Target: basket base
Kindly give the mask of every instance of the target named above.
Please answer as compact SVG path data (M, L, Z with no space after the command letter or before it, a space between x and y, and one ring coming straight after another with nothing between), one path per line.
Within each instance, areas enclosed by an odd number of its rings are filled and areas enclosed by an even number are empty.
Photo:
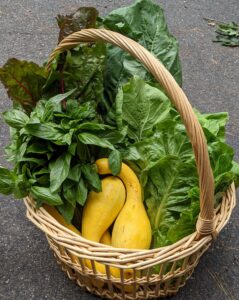
M130 300L138 300L155 299L169 297L174 295L178 292L181 287L183 287L194 271L194 267L188 271L182 276L178 277L179 283L176 284L176 287L172 288L169 287L169 282L165 282L164 288L158 288L157 281L151 284L143 285L137 288L135 295L126 292L121 288L115 286L113 290L109 290L106 283L104 283L104 280L97 279L93 276L89 274L84 274L72 268L59 257L56 252L52 249L57 262L63 272L73 281L79 286L86 291L99 297L104 299L123 300L121 299Z

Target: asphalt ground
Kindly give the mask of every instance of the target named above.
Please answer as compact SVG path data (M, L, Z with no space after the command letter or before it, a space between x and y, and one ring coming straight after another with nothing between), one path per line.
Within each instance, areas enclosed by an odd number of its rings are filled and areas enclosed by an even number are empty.
M210 112L229 111L230 119L227 129L228 143L234 147L238 160L239 140L238 136L239 126L238 116L239 108L239 48L228 48L212 42L214 31L203 18L209 18L226 22L233 21L239 23L239 0L201 0L195 1L171 0L157 1L165 10L169 27L180 43L180 54L183 70L183 88L194 107L204 112ZM0 195L0 299L16 300L25 299L56 299L62 300L85 299L92 300L98 298L85 292L67 278L57 265L46 241L44 234L26 219L24 203L20 200L14 200L10 197ZM7 0L0 0L0 65L4 64L8 58L13 57L41 63L46 60L50 52L57 43L57 26L54 18L59 13L68 14L81 6L95 6L103 15L115 8L133 3L133 1L102 1L24 0L13 1ZM236 206L229 223L212 246L203 256L193 275L186 285L173 299L178 300L196 299L213 300L239 299L239 210ZM8 128L0 118L0 165L7 166L3 150L9 141L9 135ZM0 111L5 111L12 104L0 84Z

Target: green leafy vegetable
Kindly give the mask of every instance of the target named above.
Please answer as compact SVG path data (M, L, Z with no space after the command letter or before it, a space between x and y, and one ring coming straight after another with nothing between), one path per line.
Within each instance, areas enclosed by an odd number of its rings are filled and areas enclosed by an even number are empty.
M217 42L218 42L222 44L224 46L234 47L239 46L239 26L238 24L234 22L229 22L231 23L216 23L216 31L217 35L215 40L212 41Z
M181 65L179 60L178 51L178 41L169 33L162 9L161 7L149 0L138 0L135 3L128 7L124 7L113 11L103 19L103 25L107 28L127 36L138 42L152 53L162 62L175 78L177 82L181 85L182 81ZM153 77L147 71L141 63L137 61L118 47L112 46L109 45L107 49L107 60L105 76L105 88L112 102L118 89L122 84L127 82L133 75L137 75L146 81L154 81Z
M144 192L144 198L153 231L153 247L159 247L167 245L194 231L199 209L199 194L198 177L193 150L179 115L171 105L168 98L158 89L146 83L138 77L134 77L119 89L115 102L110 115L117 125L119 129L126 125L128 126L127 135L129 139L127 146L123 145L119 150L124 159L128 161L140 177ZM215 205L220 201L222 194L237 177L237 173L233 169L233 149L225 143L225 126L228 119L228 113L207 114L203 115L196 111L197 116L204 130L207 139L210 158L215 180Z
M82 210L89 191L100 192L102 187L95 163L98 158L107 157L112 174L118 176L122 161L128 164L139 177L143 190L144 202L153 230L153 238L152 247L164 246L175 242L186 235L194 232L199 209L199 194L198 177L194 154L181 119L160 87L140 63L115 46L87 43L68 50L55 58L48 77L43 68L33 63L11 59L0 70L0 78L14 102L13 108L3 114L5 121L10 127L11 143L5 150L9 161L13 163L13 172L0 167L0 193L13 194L17 199L30 194L36 201L38 206L46 203L57 207L68 223L72 221L75 212ZM71 33L83 28L102 27L117 31L135 40L145 47L162 62L180 85L182 76L178 52L178 42L168 31L162 9L150 0L138 0L131 6L115 10L103 19L97 19L99 13L93 8L81 8L70 16L58 16L58 24L60 28L59 40ZM233 161L234 151L225 141L225 128L228 117L228 113L204 114L195 111L206 136L211 164L215 180L215 207L220 203L223 194L233 181L239 186L239 168L237 163ZM231 23L229 27L221 26L219 31L232 41L238 29Z
M204 18L208 23L208 25L215 27L216 27L215 31L217 35L213 42L217 42L224 46L234 47L239 46L239 24L238 24L234 22L227 23L223 22L219 22L212 19Z
M167 97L160 90L149 85L145 83L142 79L138 77L134 77L126 84L120 89L117 95L116 100L116 121L119 129L121 129L123 125L128 125L128 135L132 140L138 141L142 139L148 135L151 128L164 119L168 115L170 108L170 103Z

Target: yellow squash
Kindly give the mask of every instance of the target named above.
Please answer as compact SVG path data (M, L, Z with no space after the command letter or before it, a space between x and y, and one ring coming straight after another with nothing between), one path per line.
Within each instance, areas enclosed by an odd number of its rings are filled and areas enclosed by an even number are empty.
M67 223L63 216L57 211L57 209L47 204L43 204L43 208L55 219L62 225L72 231L80 235L81 234L79 230L76 227L69 223Z
M64 218L57 210L57 209L49 205L45 204L43 204L44 209L55 219L62 225L65 227L78 234L81 235L80 231L74 226L73 225L66 222ZM111 241L111 237L109 231L105 231L100 240L100 243L107 244L105 245L110 245ZM95 278L93 280L92 278L92 283L97 287L101 288L103 285L103 283ZM79 264L78 259L78 257L70 253L69 254L73 263L78 264ZM103 265L96 263L97 269L97 270L102 271L105 273ZM85 264L90 268L91 268L91 265L89 261L87 260L85 260ZM65 253L61 251L61 247L60 250L62 253L63 256L64 254Z
M110 176L102 179L102 191L98 193L91 191L88 196L86 203L83 210L82 223L82 236L91 241L99 242L102 236L104 243L107 239L107 243L110 244L110 236L107 237L107 233L105 234L106 231L114 221L122 208L124 204L126 195L125 194L125 188L121 180L116 177ZM106 273L105 266L101 264L96 262L95 265L97 271L104 274ZM120 277L119 269L111 268L111 274L116 277ZM92 268L90 261L85 260L87 267Z
M112 241L111 245L115 247L133 249L149 249L152 235L150 222L145 209L144 205L142 201L142 193L140 184L138 179L134 172L126 164L122 163L121 172L117 175L123 182L125 186L127 195L125 204L123 208L116 219L113 227L112 236ZM98 169L98 173L102 175L111 174L110 167L109 169L108 159L103 158L96 161L96 164Z
M102 236L100 240L100 243L107 245L111 245L111 236L109 231L107 230Z
M45 204L43 204L44 209L55 219L62 225L74 232L80 235L81 235L81 233L75 226L70 223L67 223L63 216L53 207L49 205ZM111 237L109 231L105 231L100 240L100 243L107 245L111 245Z
M121 180L116 177L110 176L102 179L102 192L97 193L92 191L89 194L85 205L83 209L82 222L82 236L91 241L99 242L101 238L104 233L110 226L113 223L123 206L125 201L125 189L123 184Z
M57 211L57 209L49 205L45 204L43 204L43 208L55 219L62 225L72 231L76 233L77 234L81 235L80 231L74 226L71 224L66 222L66 221L62 215ZM78 258L74 255L70 253L69 254L71 258L72 262L78 264ZM64 256L64 252L61 251L61 247L60 250Z

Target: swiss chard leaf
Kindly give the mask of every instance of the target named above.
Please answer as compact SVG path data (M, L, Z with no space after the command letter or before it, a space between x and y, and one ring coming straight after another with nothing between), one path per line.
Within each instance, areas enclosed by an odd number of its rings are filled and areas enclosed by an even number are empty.
M51 83L45 86L45 92L52 89L52 86L61 85L65 85L60 89L67 91L71 90L75 88L76 90L75 94L75 98L82 103L85 102L92 101L93 107L95 107L102 102L104 103L103 88L103 75L105 60L106 46L103 44L97 43L92 45L88 45L82 44L75 48L67 51L64 58L60 58L58 63L61 67L60 69L52 70L48 80Z
M79 31L86 28L93 28L96 26L96 22L98 15L98 11L93 7L82 7L77 10L77 11L70 15L58 15L57 18L58 25L60 29L59 36L59 42L64 38L74 32Z
M197 115L199 121L203 127L206 135L210 141L210 135L209 137L208 132L215 137L215 136L222 141L225 141L225 127L228 120L228 113L224 112L217 113L211 114L200 114L199 112L195 111Z
M0 79L3 84L8 91L8 95L12 100L20 103L27 111L31 111L36 104L36 103L42 96L42 88L46 82L47 74L44 68L39 66L33 62L21 61L14 58L10 58L7 62L0 70Z
M121 88L116 98L116 103L112 113L119 128L125 124L129 125L127 133L130 138L127 148L119 149L123 157L139 175L144 191L144 197L153 231L153 247L158 247L170 244L181 237L186 233L193 233L197 218L196 208L199 208L199 195L198 176L193 151L184 127L178 114L164 95L158 90L138 78L134 78ZM222 197L222 191L226 190L236 176L232 171L233 149L225 144L225 125L228 118L227 113L209 114L204 115L196 112L207 138L209 153L215 179L215 203ZM157 111L157 107L161 107L161 111ZM174 231L170 230L174 226Z
M172 224L168 232L168 239L170 243L174 243L180 239L190 234L191 234L195 227L196 221L200 210L199 201L197 200L198 201L193 201L189 206L189 207L184 210L181 214L180 219L177 220L175 224Z

